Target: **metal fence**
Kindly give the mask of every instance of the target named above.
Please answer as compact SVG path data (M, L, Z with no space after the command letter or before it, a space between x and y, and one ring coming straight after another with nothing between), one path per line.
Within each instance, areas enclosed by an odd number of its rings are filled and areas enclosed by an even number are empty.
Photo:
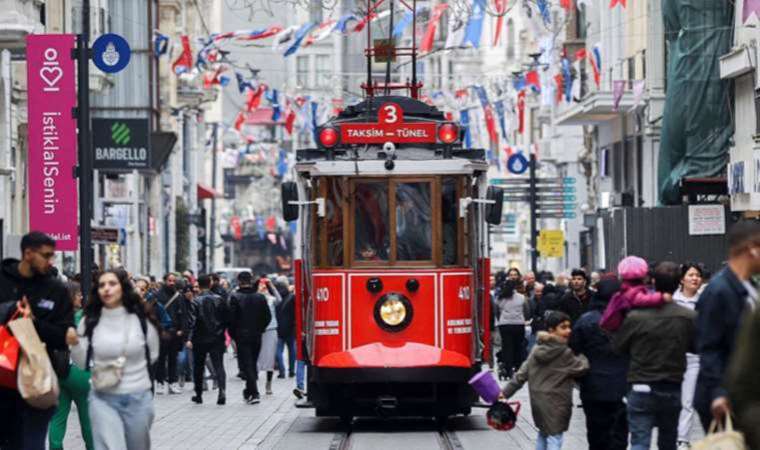
M638 255L650 261L698 262L703 264L713 273L722 267L727 255L727 242L726 235L689 236L688 205L650 208L619 208L603 213L606 263L608 268L613 269L622 258L628 255ZM731 217L729 208L725 206L726 230L730 229Z

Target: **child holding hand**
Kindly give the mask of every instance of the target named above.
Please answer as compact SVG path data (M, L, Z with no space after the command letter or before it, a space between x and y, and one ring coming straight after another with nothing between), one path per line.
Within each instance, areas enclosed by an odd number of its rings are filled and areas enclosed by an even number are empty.
M539 431L535 450L560 450L562 446L563 433L568 430L572 411L572 391L575 379L583 375L589 368L589 362L584 355L575 355L567 345L572 331L570 317L563 312L551 311L546 318L547 332L539 332L536 344L528 357L514 377L503 389L503 397L508 398L515 394L527 381L529 385L531 406L534 423Z

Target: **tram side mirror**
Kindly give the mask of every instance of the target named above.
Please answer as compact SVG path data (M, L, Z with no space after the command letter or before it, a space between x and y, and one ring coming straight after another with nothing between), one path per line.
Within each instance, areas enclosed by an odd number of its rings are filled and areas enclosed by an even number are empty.
M286 221L293 221L298 219L299 215L299 204L298 206L299 199L297 185L295 182L289 181L291 182L283 182L281 188L282 203L283 219Z
M502 217L504 193L503 189L493 186L489 186L487 190L486 198L489 202L486 204L485 211L485 218L486 222L492 225L498 225L501 223Z

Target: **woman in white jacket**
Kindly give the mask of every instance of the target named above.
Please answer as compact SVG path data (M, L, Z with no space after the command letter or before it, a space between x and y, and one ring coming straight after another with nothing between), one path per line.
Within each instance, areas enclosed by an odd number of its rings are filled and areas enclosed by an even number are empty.
M92 425L95 449L109 449L146 450L150 448L150 430L154 416L152 385L150 367L157 360L159 346L158 325L135 290L126 272L117 270L103 272L98 277L89 301L84 310L84 320L80 321L77 332L78 340L72 347L72 358L79 367L92 372L92 388L89 395L89 413Z
M699 354L686 353L687 367L682 384L681 400L682 406L679 418L678 433L678 450L690 448L690 436L695 415L693 401L700 365ZM694 310L699 297L700 288L703 281L703 270L698 264L686 263L681 266L681 286L673 295L673 300L681 306Z
M261 348L257 362L257 371L266 371L266 378L265 391L267 395L273 395L272 383L276 362L277 332L278 324L276 316L276 309L283 299L270 280L265 277L261 277L258 282L258 292L266 297L272 318L270 322L262 336L262 341Z

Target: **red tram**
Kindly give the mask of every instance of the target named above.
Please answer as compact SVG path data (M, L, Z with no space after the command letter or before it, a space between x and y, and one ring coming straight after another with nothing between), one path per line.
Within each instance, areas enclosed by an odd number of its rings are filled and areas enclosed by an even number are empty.
M488 224L500 223L502 191L487 186L485 151L461 148L461 129L436 108L408 96L369 96L317 130L318 148L297 151L296 181L283 184L283 208L286 221L298 219L298 232L295 241L296 315L299 358L308 361L308 403L315 408L317 416L402 415L442 417L468 413L477 398L467 381L486 362L490 362Z

